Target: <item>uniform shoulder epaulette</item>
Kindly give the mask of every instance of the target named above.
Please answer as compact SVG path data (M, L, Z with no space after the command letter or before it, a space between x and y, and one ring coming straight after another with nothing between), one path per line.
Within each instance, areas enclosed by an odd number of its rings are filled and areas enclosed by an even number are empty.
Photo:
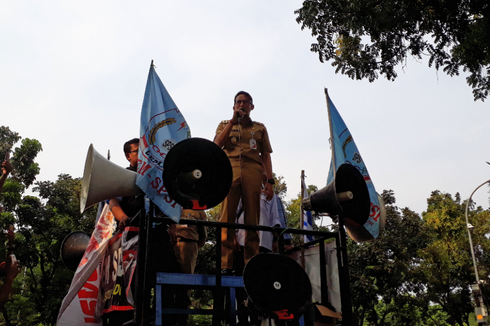
M222 120L221 123L223 124L227 124L231 121L229 120Z
M257 124L261 126L266 126L262 123L257 121L253 121L254 124Z

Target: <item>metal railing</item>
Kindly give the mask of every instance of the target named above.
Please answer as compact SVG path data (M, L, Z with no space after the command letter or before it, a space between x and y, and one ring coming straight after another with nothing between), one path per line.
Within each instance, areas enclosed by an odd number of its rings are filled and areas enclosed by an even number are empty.
M219 325L225 317L224 304L224 295L221 289L222 281L221 269L221 228L227 228L274 232L281 235L284 233L316 236L316 239L300 246L295 247L289 251L299 250L319 244L319 251L321 283L321 303L328 303L328 290L324 243L328 239L335 238L337 251L337 257L339 269L339 276L343 322L346 326L352 323L352 309L350 301L350 293L345 232L342 223L339 223L339 232L330 232L289 228L273 227L257 225L249 225L187 219L181 219L179 224L184 224L216 228L216 269L215 274L216 280L214 292L214 302L213 325ZM174 223L171 219L164 217L148 217L140 220L140 226L138 250L138 262L137 269L135 319L127 325L147 325L155 318L151 311L151 288L155 285L156 273L148 263L149 230L152 222L159 221L169 224ZM279 239L280 253L284 254L282 243L282 235Z

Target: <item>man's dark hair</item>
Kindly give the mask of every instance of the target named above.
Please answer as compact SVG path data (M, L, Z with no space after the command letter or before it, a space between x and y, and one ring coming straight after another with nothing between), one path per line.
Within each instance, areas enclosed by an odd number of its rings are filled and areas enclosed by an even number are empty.
M245 95L249 98L251 103L253 104L253 99L252 97L248 92L244 91L240 91L235 95L234 100L235 103L237 97L240 95Z
M135 138L128 141L124 144L123 149L125 154L130 153L131 149L131 144L139 144L140 139L139 138Z

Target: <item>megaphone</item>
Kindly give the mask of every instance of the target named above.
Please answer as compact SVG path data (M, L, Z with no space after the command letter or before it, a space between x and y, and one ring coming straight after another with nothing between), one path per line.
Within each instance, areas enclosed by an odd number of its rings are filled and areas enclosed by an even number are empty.
M221 203L228 194L231 187L233 175L231 165L229 159L221 148L214 143L208 140L200 138L191 138L178 142L167 154L164 162L163 179L168 195L185 209L192 209L201 210L213 207Z
M351 238L358 242L364 242L374 240L373 235L366 230L364 225L369 218L370 212L370 201L369 192L365 181L362 175L357 168L350 164L341 164L337 170L335 179L325 187L311 194L309 198L303 200L303 206L305 210L313 210L318 213L326 213L331 216L336 216L341 215L348 233Z
M295 261L292 258L282 255L270 253L260 253L251 258L243 270L243 277L244 287L249 299L249 308L256 308L260 314L265 315L276 320L286 321L291 320L298 320L312 302L312 287L308 276L303 268Z
M80 208L81 214L86 209L100 202L111 198L123 196L133 196L142 192L136 185L136 179L137 173L133 171L123 168L108 160L95 150L92 143L88 151L82 181L80 204Z
M81 231L75 231L66 236L63 241L61 247L61 257L62 261L67 268L73 271L76 271L90 240L90 236L85 233Z

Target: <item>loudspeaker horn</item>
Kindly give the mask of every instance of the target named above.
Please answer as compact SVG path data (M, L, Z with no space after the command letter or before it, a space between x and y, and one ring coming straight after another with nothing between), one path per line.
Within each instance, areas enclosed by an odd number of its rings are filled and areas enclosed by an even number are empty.
M357 242L365 242L372 241L376 238L364 227L364 223L359 224L354 221L347 219L345 225L348 233L351 238ZM384 228L386 219L386 211L382 197L377 194L377 197L380 205L379 210L379 218L378 216L379 225L378 234L381 234ZM368 213L376 213L371 211ZM366 219L366 222L369 217Z
M88 151L82 181L80 204L80 208L81 214L87 208L100 202L111 198L123 196L131 196L141 193L141 190L135 185L137 173L133 171L123 168L108 160L95 150L92 143Z
M164 163L163 178L166 189L170 197L173 199L185 209L192 209L201 210L210 208L215 206L222 202L229 192L233 176L231 165L229 159L221 148L214 143L208 140L200 138L190 138L179 142L173 146L166 156Z
M261 314L275 319L284 321L293 320L298 320L312 302L312 287L308 276L303 268L295 261L289 257L277 254L269 253L260 253L251 258L243 270L243 277L244 287L249 299L249 305L257 309Z
M305 210L313 210L318 213L326 213L331 216L336 216L341 215L348 233L352 239L358 242L372 241L374 238L363 226L369 218L370 210L370 201L369 192L365 181L362 175L357 168L350 164L341 164L337 170L335 180L330 183L325 187L310 195L311 196L303 201L303 206Z
M85 233L81 231L75 231L66 236L63 241L61 247L61 257L62 261L67 268L73 271L76 271L90 240L90 236Z

